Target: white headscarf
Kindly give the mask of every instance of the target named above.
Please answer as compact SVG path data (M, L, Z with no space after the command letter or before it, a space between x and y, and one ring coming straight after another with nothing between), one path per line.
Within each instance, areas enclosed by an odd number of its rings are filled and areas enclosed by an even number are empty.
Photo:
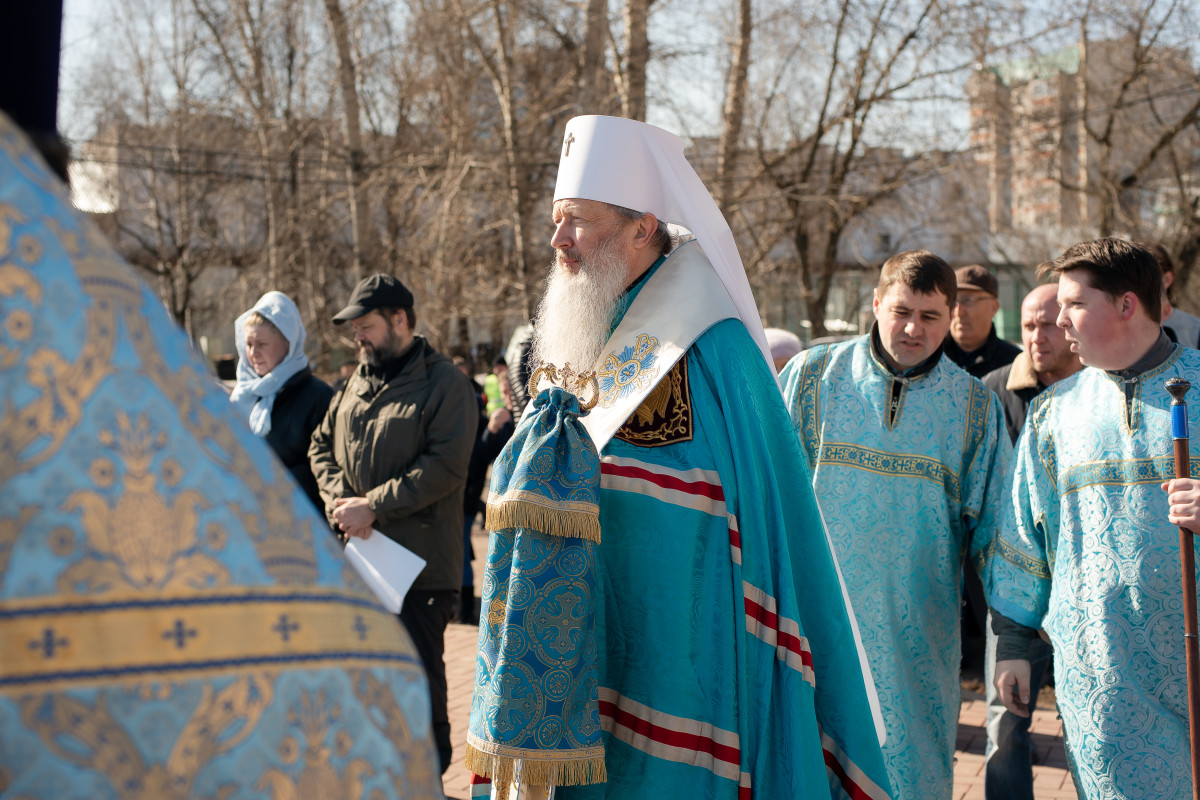
M237 383L230 395L230 400L241 413L247 416L251 429L256 435L265 437L271 431L271 413L277 393L289 379L310 365L304 350L306 333L295 303L286 295L277 291L270 291L263 295L252 308L238 317L235 322L235 343L239 357L236 372ZM245 322L255 312L272 323L290 344L286 357L265 376L258 376L246 359Z
M694 235L727 290L742 321L762 351L763 356L774 375L774 367L764 330L731 230L708 190L684 156L682 141L672 133L648 124L623 118L589 115L572 118L567 124L553 200L582 199L599 201L653 214L659 219L685 228Z

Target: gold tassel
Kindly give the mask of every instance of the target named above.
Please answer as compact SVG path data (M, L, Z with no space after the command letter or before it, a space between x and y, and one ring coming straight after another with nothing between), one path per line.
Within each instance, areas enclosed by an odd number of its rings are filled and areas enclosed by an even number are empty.
M565 786L588 785L607 782L607 775L603 754L589 758L568 760L551 760L543 761L521 758L521 781L526 784L541 786ZM513 782L517 759L509 756L488 754L467 743L464 759L466 768L475 774L491 778L495 787L498 800L507 800L509 787Z
M597 543L601 542L601 533L598 512L555 508L526 500L502 498L489 501L486 507L485 527L490 531L521 527L541 531L551 535L567 538L581 538Z

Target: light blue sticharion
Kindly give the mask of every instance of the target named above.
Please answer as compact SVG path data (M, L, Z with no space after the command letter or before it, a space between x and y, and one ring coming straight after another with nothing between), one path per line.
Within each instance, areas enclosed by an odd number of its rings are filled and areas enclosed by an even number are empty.
M731 319L714 324L693 343L678 365L654 363L662 378L643 405L602 449L600 504L602 541L596 548L596 644L599 711L607 772L607 783L560 788L555 795L566 800L691 798L888 797L887 782L850 624L805 467L774 380L756 344L740 321ZM621 312L657 276L657 264L647 279L631 291ZM620 363L621 352L605 353Z
M66 188L45 168L19 131L0 114L0 524L0 796L15 798L354 798L440 798L442 794L430 738L430 701L422 667L406 634L346 565L330 531L261 438L254 436L157 298L116 255L96 228L69 206Z
M1195 380L1200 373L1200 352L1179 346L1164 364L1139 376L1129 416L1122 381L1092 367L1047 389L1032 403L1017 451L1014 495L989 573L989 600L997 611L1022 624L1045 629L1054 646L1056 691L1069 753L1081 795L1090 800L1192 797L1178 529L1167 521L1168 504L1159 484L1174 477L1169 395L1163 385L1174 376ZM1193 438L1200 430L1200 397L1191 392L1188 415ZM1200 456L1194 437L1191 448L1193 479Z
M809 462L814 466L813 485L847 584L883 709L887 738L884 753L895 797L910 800L943 800L952 796L955 737L960 700L960 573L964 558L981 567L988 552L1005 499L1011 449L998 399L984 386L944 357L925 375L901 380L895 414L889 415L895 379L870 344L871 334L842 344L816 347L794 358L781 373L785 399Z

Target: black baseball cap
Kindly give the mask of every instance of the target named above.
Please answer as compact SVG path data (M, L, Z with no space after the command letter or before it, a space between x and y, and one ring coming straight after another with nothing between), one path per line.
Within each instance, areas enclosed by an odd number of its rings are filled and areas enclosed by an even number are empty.
M413 307L414 296L399 280L392 276L384 274L375 274L363 279L357 284L350 297L348 305L333 317L333 323L338 324L355 319L379 308L402 308L409 309Z

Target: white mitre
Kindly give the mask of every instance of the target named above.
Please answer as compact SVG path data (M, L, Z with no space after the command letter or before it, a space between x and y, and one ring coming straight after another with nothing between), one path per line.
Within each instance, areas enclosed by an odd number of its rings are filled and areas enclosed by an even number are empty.
M624 118L591 115L574 117L567 123L553 200L580 199L599 201L655 215L658 219L687 229L697 240L729 294L742 321L761 350L773 375L774 368L763 326L731 230L708 190L684 156L683 142L673 134L652 125Z

